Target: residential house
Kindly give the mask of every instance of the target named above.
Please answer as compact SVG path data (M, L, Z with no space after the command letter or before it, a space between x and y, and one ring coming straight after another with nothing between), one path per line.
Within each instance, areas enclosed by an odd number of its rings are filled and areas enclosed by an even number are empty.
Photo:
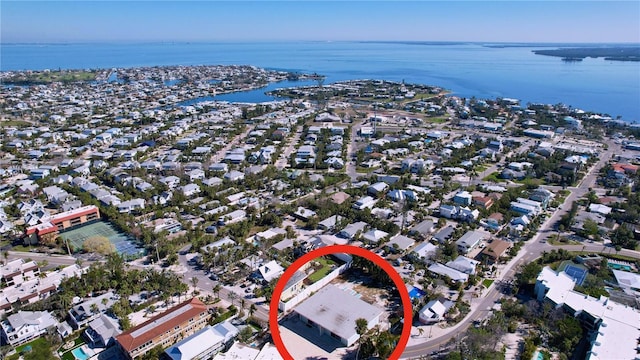
M363 234L361 238L365 242L372 244L377 244L383 239L389 236L389 233L376 229L371 229Z
M353 208L358 210L362 210L365 208L371 208L375 205L375 201L376 202L374 198L370 196L364 196L356 201L352 206Z
M376 197L384 193L389 187L388 183L382 182L378 182L371 185L367 188L367 194Z
M7 343L14 347L24 344L46 333L51 328L57 328L59 324L50 312L43 311L18 311L17 313L9 315L6 319L0 322L2 333L0 338L3 344Z
M415 247L408 255L418 261L426 262L435 254L438 247L434 245L429 242L423 242Z
M487 235L483 232L477 230L473 231L469 231L466 233L459 239L456 242L458 249L462 254L465 254L472 250L480 244L482 240L486 239Z
M117 208L120 213L130 213L139 210L143 210L145 207L145 200L140 198L135 198L137 199L133 199L126 201L122 202L116 205Z
M399 234L390 239L386 246L389 250L395 253L400 252L398 253L403 253L407 251L411 247L415 244L415 240L400 234Z
M246 219L246 211L242 210L236 210L234 211L224 215L220 216L220 218L218 221L218 225L222 226L235 223L242 221Z
M319 229L324 230L332 230L336 225L338 219L338 215L332 215L332 216L319 222L318 227Z
M115 341L115 337L122 333L122 329L118 319L112 317L102 312L98 317L89 322L83 334L90 346L94 348L105 348L111 346Z
M312 218L316 216L316 212L307 208L302 207L298 207L296 211L293 214L293 216L300 219L300 220L307 221Z
M444 264L448 267L469 275L475 275L476 271L476 267L480 262L469 258L462 255L460 255L455 259Z
M494 239L482 250L481 255L491 263L498 262L500 258L504 256L506 251L511 247L512 243L510 242L498 239Z
M259 280L265 283L268 283L277 278L281 276L284 271L284 268L278 264L274 259L265 264L259 266L257 271L254 276Z
M75 329L82 327L105 312L108 309L120 299L117 295L110 291L104 294L87 300L79 304L73 306L68 312L70 325Z
M442 244L442 243L446 243L450 239L454 232L454 227L450 225L441 229L436 233L433 236L433 238Z
M352 223L348 225L338 233L338 237L340 237L349 240L354 240L355 237L357 233L361 233L365 230L368 225L366 222L359 221L361 222Z
M472 196L469 192L465 191L461 191L454 195L453 201L454 203L459 205L466 206L471 205L472 201Z
M421 222L410 229L409 234L413 236L416 236L422 239L425 239L435 231L435 227L436 223L433 219L426 219Z
M191 183L182 187L181 192L187 197L191 197L197 194L201 191L199 186L197 184Z
M440 300L434 299L427 303L424 307L420 309L419 314L419 321L423 324L428 325L437 323L444 320L444 316L448 310L452 307L454 303L450 301L446 301L442 302Z
M444 276L450 278L452 281L464 283L468 280L469 275L439 263L435 263L430 266L427 270L437 275Z
M244 180L245 176L245 173L239 171L233 170L224 174L223 177L226 180L232 181L233 182L240 181Z

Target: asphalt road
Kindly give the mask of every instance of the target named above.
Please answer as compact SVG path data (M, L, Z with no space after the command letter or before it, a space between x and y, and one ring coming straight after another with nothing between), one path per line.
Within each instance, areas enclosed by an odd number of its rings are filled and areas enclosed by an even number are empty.
M28 252L8 251L8 259L9 261L17 259L30 259L34 261L39 262L46 261L49 267L66 266L75 264L77 260L75 257L64 255L51 255L40 253L32 252ZM83 261L83 264L88 263L87 261Z
M269 317L269 312L268 308L252 299L248 299L244 297L247 294L237 292L224 286L217 281L211 280L204 272L204 270L197 270L188 263L188 259L186 253L190 247L190 244L180 250L178 261L187 270L183 275L183 282L191 287L192 284L191 279L195 276L198 280L196 287L203 291L212 292L213 287L218 284L221 284L221 289L218 295L220 298L233 304L240 308L240 301L244 298L245 301L245 310L247 312L252 303L256 305L256 311L252 316L264 321L268 321ZM238 296L232 301L231 297L229 296L233 291Z

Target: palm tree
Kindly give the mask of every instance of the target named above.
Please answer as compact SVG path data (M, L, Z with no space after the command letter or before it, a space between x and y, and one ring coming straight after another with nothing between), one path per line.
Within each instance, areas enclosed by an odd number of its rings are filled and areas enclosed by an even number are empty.
M221 285L220 284L216 284L212 289L212 292L217 296L215 297L219 298L219 294L221 289Z
M238 294L232 291L228 293L228 299L230 300L232 305L234 305L234 300L238 298Z
M195 276L191 278L191 282L192 286L194 289L195 292L195 289L198 283L199 279Z
M420 338L424 333L424 329L422 327L418 327L418 331Z
M257 308L255 304L253 303L252 303L249 308L249 315L251 318L256 311L257 311Z
M363 340L363 335L367 332L368 328L368 323L366 319L362 318L358 318L357 320L356 318L356 331L359 336L358 343L359 343L358 350L356 354L356 360L358 359L361 346L364 339Z

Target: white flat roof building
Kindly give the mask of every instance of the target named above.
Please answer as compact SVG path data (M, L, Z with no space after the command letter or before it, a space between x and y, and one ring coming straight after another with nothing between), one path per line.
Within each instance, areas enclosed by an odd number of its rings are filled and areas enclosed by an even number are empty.
M237 328L227 321L212 326L208 326L172 346L165 351L169 358L173 360L187 360L209 358L220 351L231 341L235 338L239 332Z
M315 294L294 308L294 312L299 316L302 321L309 325L316 326L319 331L319 335L328 335L339 341L345 346L349 346L358 340L359 336L356 331L356 320L360 318L367 320L367 328L370 329L378 323L383 312L381 308L369 304L353 294L348 290L343 290L333 285L327 285L321 289Z
M573 315L577 316L584 312L591 316L581 317L584 321L590 321L595 331L591 339L591 348L586 357L587 360L611 359L638 359L638 353L640 334L640 312L633 308L615 302L606 297L602 296L598 299L572 290L575 284L572 278L563 272L557 273L548 267L545 267L538 276L534 290L538 300L549 299L556 307L563 306Z

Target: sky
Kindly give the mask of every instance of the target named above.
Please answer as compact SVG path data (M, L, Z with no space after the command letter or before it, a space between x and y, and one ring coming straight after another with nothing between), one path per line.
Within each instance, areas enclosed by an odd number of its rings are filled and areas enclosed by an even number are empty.
M549 0L527 1L428 1L254 1L197 1L193 2L153 1L30 1L1 0L0 5L0 40L4 43L27 42L176 41L287 41L291 40L334 41L362 40L367 41L450 41L517 42L640 43L640 1L553 1Z

